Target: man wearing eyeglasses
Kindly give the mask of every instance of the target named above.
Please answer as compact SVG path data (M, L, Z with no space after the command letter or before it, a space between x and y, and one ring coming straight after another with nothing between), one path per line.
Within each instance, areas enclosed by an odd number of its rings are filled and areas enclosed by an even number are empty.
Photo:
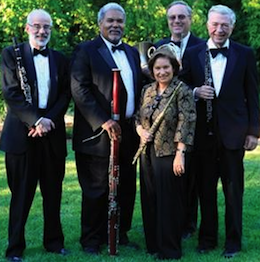
M167 8L166 12L167 16L168 26L171 33L171 36L158 41L155 45L156 48L164 44L170 43L174 43L176 48L177 56L180 62L186 50L191 47L200 44L206 41L195 36L190 32L192 15L192 9L186 2L182 1L173 1ZM186 153L186 159L185 176L187 180L187 184L186 182L187 189L185 193L186 197L186 204L187 208L185 209L186 217L184 224L183 235L183 239L187 239L193 234L197 227L198 200L198 193L196 182L196 175L193 168L192 157L193 152Z
M192 15L192 10L190 6L186 2L182 1L173 1L167 8L166 12L168 25L171 35L172 36L164 38L156 43L155 44L156 48L164 44L173 43L177 46L176 50L178 51L177 55L180 61L186 49L190 47L198 44L205 41L193 35L190 31Z
M25 29L29 36L29 42L23 43L15 47L11 46L2 51L3 87L2 93L7 105L7 113L1 138L0 149L5 151L6 170L8 183L11 193L8 244L6 255L8 261L22 261L23 252L26 246L24 232L26 222L34 196L38 181L43 199L44 228L43 243L46 251L63 255L67 253L64 247L64 238L60 218L60 207L63 181L65 169L66 145L66 138L64 116L70 100L68 61L62 54L47 47L51 35L52 19L46 11L39 9L33 11L28 15Z

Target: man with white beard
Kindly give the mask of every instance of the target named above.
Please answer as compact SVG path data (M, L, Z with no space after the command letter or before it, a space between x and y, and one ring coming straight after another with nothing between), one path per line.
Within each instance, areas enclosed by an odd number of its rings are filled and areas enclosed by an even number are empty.
M8 247L6 251L6 257L8 261L22 261L23 252L26 246L24 234L25 226L38 182L38 180L43 200L44 229L43 238L43 244L46 251L63 255L67 253L64 247L64 236L62 230L60 218L60 209L62 189L62 183L65 171L66 139L64 116L70 100L70 93L68 77L68 61L62 54L47 47L51 35L52 19L46 11L38 9L33 11L28 15L25 29L29 36L29 42L5 48L2 53L2 91L7 107L7 113L1 138L0 147L5 153L6 170L8 183L11 193L10 212L8 232Z

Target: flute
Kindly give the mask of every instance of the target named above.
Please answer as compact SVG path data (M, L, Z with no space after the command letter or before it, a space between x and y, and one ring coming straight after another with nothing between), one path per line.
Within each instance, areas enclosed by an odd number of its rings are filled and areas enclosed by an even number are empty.
M153 123L149 130L149 133L153 136L159 127L165 115L168 108L175 97L177 92L178 91L182 84L182 82L180 81L176 88L175 88L168 101L163 110L157 117ZM139 148L134 157L132 163L134 165L141 154L146 148L147 144L148 143L140 143L140 144Z

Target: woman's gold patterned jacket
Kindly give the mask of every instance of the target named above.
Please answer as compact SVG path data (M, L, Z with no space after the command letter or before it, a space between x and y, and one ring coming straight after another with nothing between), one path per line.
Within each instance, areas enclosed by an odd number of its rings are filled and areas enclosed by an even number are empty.
M162 122L154 135L154 146L157 158L158 157L166 156L175 154L177 143L180 142L184 143L188 151L193 144L196 118L196 112L195 103L191 89L186 84L182 83L181 87L177 90L176 96L166 112ZM140 105L135 117L136 122L136 126L141 124L144 129L149 130L152 124L164 108L173 91L180 81L175 76L172 81L160 97L157 94L157 87L158 83L154 82L145 86L142 91Z

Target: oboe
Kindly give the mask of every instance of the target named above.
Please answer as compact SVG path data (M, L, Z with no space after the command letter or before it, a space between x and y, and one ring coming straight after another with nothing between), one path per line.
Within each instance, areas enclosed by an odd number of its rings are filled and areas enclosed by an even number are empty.
M28 84L28 80L26 75L26 71L23 65L22 58L19 46L18 45L16 37L14 37L13 40L13 45L15 53L16 58L17 66L20 82L21 88L24 94L25 98L25 100L30 104L32 104L32 100L31 89L30 85Z
M119 143L120 143L119 139L115 140L111 138L111 147L109 169L109 190L108 203L109 201L108 208L108 251L111 256L118 254L119 230L120 208L118 202L118 196L119 174ZM112 113L112 119L115 121L119 121L120 117L120 92L119 79L120 69L113 69L113 90Z
M161 123L163 119L168 108L175 97L178 91L182 84L182 82L180 81L176 88L175 88L168 101L163 110L157 117L153 123L149 130L149 133L152 135L154 135ZM139 149L137 151L133 159L132 164L134 165L141 154L145 149L147 145L147 143L140 143Z
M208 130L208 135L213 135L213 109L212 100L208 99L206 101L206 119ZM212 87L213 82L212 77L210 60L209 49L206 50L205 59L205 80L204 84Z

